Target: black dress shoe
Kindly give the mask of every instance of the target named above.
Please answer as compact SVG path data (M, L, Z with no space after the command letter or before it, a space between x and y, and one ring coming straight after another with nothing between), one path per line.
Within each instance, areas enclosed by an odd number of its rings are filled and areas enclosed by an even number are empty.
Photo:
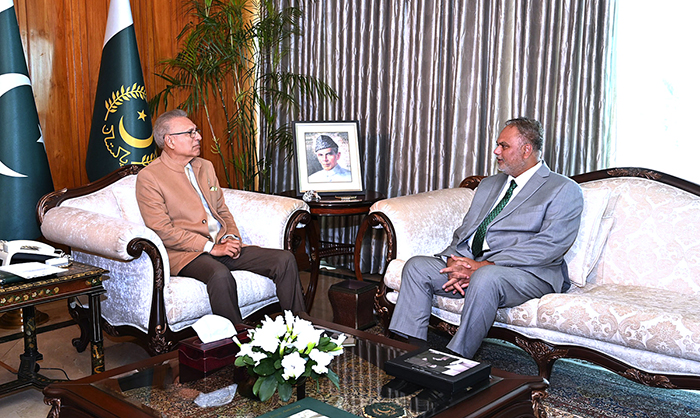
M413 337L407 337L409 344L415 345L421 349L429 349L430 347L427 341L425 340Z

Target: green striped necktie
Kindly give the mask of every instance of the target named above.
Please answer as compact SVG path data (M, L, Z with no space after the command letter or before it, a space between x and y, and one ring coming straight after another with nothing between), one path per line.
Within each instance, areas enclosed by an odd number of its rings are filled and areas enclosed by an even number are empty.
M479 256L483 251L483 246L484 240L488 226L503 209L509 201L515 188L517 187L515 180L512 180L510 186L501 200L484 219L478 227L474 235L474 238L472 244L472 253L475 258Z

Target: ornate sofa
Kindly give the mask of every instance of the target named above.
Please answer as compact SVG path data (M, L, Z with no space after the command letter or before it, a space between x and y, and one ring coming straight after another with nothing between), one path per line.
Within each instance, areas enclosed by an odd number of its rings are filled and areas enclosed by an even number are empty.
M167 254L159 237L142 222L135 195L135 180L140 166L126 166L99 180L77 189L56 191L43 197L37 209L43 235L48 241L69 246L74 260L109 270L108 279L103 282L107 292L101 303L102 318L105 331L112 336L131 335L152 355L172 350L177 341L195 334L190 325L211 310L205 284L189 277L171 276ZM223 188L226 203L234 215L244 243L266 247L292 250L300 243L295 241L295 229L310 225L310 214L306 203L297 199ZM269 278L244 271L233 271L232 275L237 282L241 312L246 321L260 318L264 314L280 310L274 284ZM84 301L71 301L68 309L81 326L81 337L72 342L80 352L84 350L89 340L90 328ZM311 308L317 284L312 279L305 291L307 309Z
M489 336L511 342L522 348L536 360L541 376L548 379L555 361L561 358L576 358L590 361L648 386L700 389L700 238L700 186L659 172L634 168L620 168L573 176L583 189L584 206L578 238L566 255L573 287L566 293L546 295L512 308L500 309ZM402 266L413 255L438 253L448 245L453 231L462 221L481 177L469 177L459 187L384 200L374 204L360 229L358 240L368 227L383 228L388 235L387 269L375 299L375 307L386 330L400 289ZM453 334L459 324L463 300L434 297L431 325Z

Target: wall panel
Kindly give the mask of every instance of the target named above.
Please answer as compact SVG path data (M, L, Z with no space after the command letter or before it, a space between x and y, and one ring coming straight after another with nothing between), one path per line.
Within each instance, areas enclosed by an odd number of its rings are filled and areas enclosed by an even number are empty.
M109 0L14 0L19 25L38 109L55 189L76 187L88 183L85 167L85 161L109 4ZM163 82L155 76L159 61L174 54L177 49L177 36L187 20L185 5L186 0L130 0L147 93L151 96L163 86ZM210 139L205 136L202 155L216 163L217 159L209 150ZM200 122L196 116L192 119L201 126Z

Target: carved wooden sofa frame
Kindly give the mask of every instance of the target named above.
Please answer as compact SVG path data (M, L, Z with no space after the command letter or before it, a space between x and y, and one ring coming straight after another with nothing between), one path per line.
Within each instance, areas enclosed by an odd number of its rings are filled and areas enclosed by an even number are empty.
M133 326L127 325L114 326L102 318L102 328L112 337L131 336L136 338L136 342L147 350L150 355L156 355L172 350L178 341L196 335L191 325L176 332L172 330L168 323L164 298L165 278L164 261L156 244L148 239L136 238L128 242L126 252L136 260L145 253L148 257L153 268L152 289L152 298L147 333ZM101 179L81 187L59 190L48 194L39 201L37 208L37 216L40 224L43 223L47 212L69 199L88 195L104 188L128 176L136 175L142 166L130 165L119 169ZM294 252L303 244L295 232L297 228L309 228L311 224L311 216L308 209L299 209L290 215L284 231L284 249ZM68 305L71 316L78 322L81 330L81 336L73 340L73 344L79 352L83 351L89 343L91 332L89 312L81 303L69 299ZM251 323L262 319L264 315L281 311L279 303L275 302L256 311L245 318L245 322ZM307 312L312 308L318 281L312 277L304 292ZM53 240L58 245L63 244L58 240Z
M645 385L655 387L686 389L700 389L700 374L660 373L649 373L600 351L576 345L553 344L540 339L530 338L514 330L494 325L490 331L488 337L507 341L523 349L535 360L541 377L549 380L555 360L566 358L585 360L610 370L626 378ZM628 177L652 180L681 190L700 197L700 186L667 174L640 168L616 168L577 175L571 178L581 184L606 179ZM373 207L361 226L356 240L359 244L368 228L380 228L385 231L387 239L386 265L396 258L397 250L397 236L391 221L383 212L373 212ZM395 304L387 299L388 288L383 279L375 295L375 309L387 335L391 334L388 327ZM431 315L430 326L441 332L453 335L458 327ZM460 187L475 189L484 176L471 176L461 182Z

